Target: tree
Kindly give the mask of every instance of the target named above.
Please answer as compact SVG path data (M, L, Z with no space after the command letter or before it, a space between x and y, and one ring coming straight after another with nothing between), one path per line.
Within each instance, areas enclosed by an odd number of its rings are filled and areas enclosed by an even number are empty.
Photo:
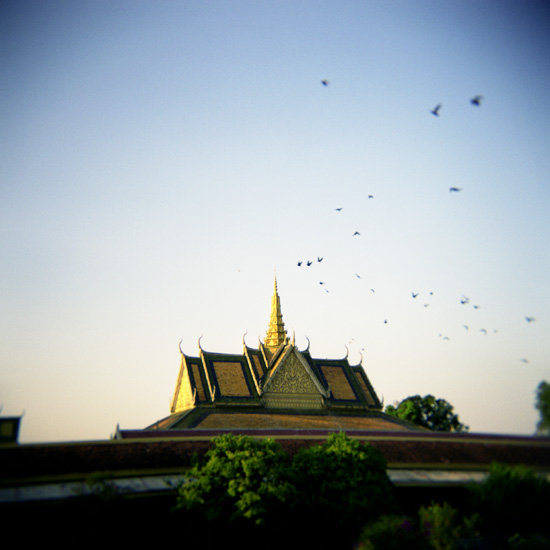
M295 492L292 484L288 479L289 459L278 443L270 439L260 440L229 434L214 438L214 444L203 459L199 459L186 476L179 490L176 509L183 508L196 511L207 521L219 521L225 523L242 520L259 525L265 524L269 511L292 496Z
M540 419L537 425L537 434L544 435L550 435L550 384L545 381L541 381L537 389L536 403L536 407L539 411L540 415Z
M301 547L351 547L365 523L376 518L381 514L395 511L393 487L386 473L386 462L382 453L375 448L350 439L344 434L335 434L329 437L325 444L301 449L291 459L274 440L260 440L228 434L214 439L214 445L202 458L198 458L179 489L176 508L187 510L186 521L192 524L195 517L208 539L206 547L226 546L228 541L238 542L239 548L257 548L260 539L262 548Z
M431 395L427 395L423 397L417 395L406 398L396 406L388 405L384 411L388 414L434 431L455 432L465 432L470 428L459 421L459 416L453 412L453 406L443 399L437 399Z
M344 548L356 540L362 527L368 522L378 518L381 514L395 512L393 486L386 473L387 464L385 458L379 450L372 446L347 437L344 433L331 435L324 444L302 449L294 456L293 463L295 485L297 492L296 517L300 519L300 523L307 526L307 543L313 547L317 545L328 548L335 547ZM314 532L321 539L315 543L311 537Z

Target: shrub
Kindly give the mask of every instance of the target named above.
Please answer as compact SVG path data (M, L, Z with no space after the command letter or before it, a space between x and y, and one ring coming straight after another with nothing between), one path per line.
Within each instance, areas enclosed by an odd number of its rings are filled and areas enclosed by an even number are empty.
M519 533L524 534L535 533L550 534L550 529L547 517L547 506L550 501L550 482L525 466L510 466L496 463L491 466L489 475L483 483L470 486L471 500L473 508L480 515L481 521L481 529L487 534L497 534L509 536Z
M356 546L357 550L430 550L426 537L422 535L409 519L396 515L388 515L381 517L377 520L367 525L363 530Z
M538 534L532 534L524 536L517 534L508 539L508 548L511 550L548 550L550 547L550 537Z
M452 550L456 545L463 532L463 526L459 518L458 511L446 502L442 505L433 502L429 507L421 507L419 511L419 518L420 524L429 540L431 547L436 550Z

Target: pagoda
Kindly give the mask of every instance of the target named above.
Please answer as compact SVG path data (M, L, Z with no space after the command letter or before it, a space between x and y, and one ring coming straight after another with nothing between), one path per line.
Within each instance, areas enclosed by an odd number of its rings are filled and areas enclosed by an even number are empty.
M301 351L288 336L284 325L279 294L275 277L269 322L264 341L260 341L257 349L248 347L243 338L243 354L216 353L203 350L199 342L199 356L186 355L181 349L181 364L169 416L150 425L145 430L187 430L192 429L215 430L309 429L348 430L418 430L419 428L382 412L382 405L361 363L350 366L347 355L341 359L319 359L312 356L308 348Z

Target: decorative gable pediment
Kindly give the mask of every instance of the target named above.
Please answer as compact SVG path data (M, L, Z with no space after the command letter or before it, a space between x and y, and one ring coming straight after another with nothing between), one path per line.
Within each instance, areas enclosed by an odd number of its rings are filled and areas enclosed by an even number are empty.
M272 368L263 383L262 394L266 407L289 408L321 408L325 398L328 394L302 355L293 345L289 345L277 363Z

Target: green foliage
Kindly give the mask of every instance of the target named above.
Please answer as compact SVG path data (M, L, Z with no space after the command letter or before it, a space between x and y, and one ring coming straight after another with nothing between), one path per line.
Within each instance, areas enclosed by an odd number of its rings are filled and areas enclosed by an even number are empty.
M417 525L408 519L395 515L384 516L371 523L362 531L357 548L363 550L377 550L408 549L419 550L452 550L458 547L462 539L462 548L466 548L464 537L476 537L478 533L472 526L478 519L474 517L467 517L462 519L458 511L446 502L442 505L433 502L429 507L421 507L418 513L419 520Z
M294 547L311 546L347 548L354 541L364 524L382 514L394 511L393 487L386 473L386 462L382 454L375 448L350 439L344 434L335 434L328 438L325 444L301 449L291 460L273 440L256 440L242 436L225 435L214 440L214 446L191 468L179 490L176 508L193 513L208 526L212 522L223 524L223 529L207 529L209 537L213 531L226 534L231 531L242 549L244 536L253 548L259 537L264 540L263 547L278 548L287 544L291 532Z
M461 423L457 414L453 413L453 406L443 399L437 399L431 395L427 395L423 397L417 395L406 398L396 406L388 405L385 410L386 413L401 419L435 431L454 432L464 432L469 430L469 427Z
M288 480L288 459L279 444L272 440L259 440L228 434L214 439L214 445L206 454L205 458L193 466L179 490L176 509L199 510L209 521L213 520L230 521L241 518L245 518L259 525L266 523L269 510L284 502L295 494L294 487Z
M421 525L429 539L430 547L436 550L452 550L456 545L464 530L463 525L459 517L458 511L446 502L441 505L433 502L429 507L421 507L419 511L419 520Z
M386 515L371 523L366 526L360 535L358 543L355 547L358 550L431 550L426 537L422 535L409 519L396 515Z
M395 511L393 487L386 473L386 460L380 451L373 447L348 438L344 433L330 435L325 444L301 449L294 458L295 485L299 495L297 506L302 516L324 526L325 531L331 526L355 539L363 525L382 514Z
M550 537L538 534L522 535L517 534L508 539L508 548L511 550L548 550L550 547Z
M550 482L527 467L521 466L512 466L495 463L491 467L489 475L483 483L470 486L473 508L481 517L480 529L487 534L492 534L496 533L509 536L519 533L525 535L532 533L550 534L547 506L550 501Z
M541 435L550 435L550 384L545 381L541 381L537 389L536 406L540 414L540 419L537 425L537 433Z

